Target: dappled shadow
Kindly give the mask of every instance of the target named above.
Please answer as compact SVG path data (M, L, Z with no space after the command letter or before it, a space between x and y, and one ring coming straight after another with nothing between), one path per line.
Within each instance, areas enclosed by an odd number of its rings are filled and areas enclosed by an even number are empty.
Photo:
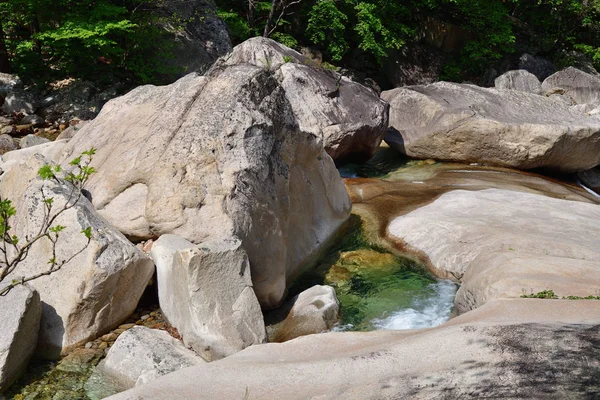
M600 399L600 325L570 325L560 326L528 324L482 328L480 335L482 340L473 340L471 344L477 343L492 351L492 358L498 358L498 362L488 362L475 359L464 361L453 370L419 377L412 377L411 389L407 395L422 398L458 399L470 398L519 399Z

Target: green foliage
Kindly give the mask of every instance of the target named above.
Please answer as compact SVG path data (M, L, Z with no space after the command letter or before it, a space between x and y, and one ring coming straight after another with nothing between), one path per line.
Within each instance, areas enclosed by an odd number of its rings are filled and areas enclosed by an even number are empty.
M544 290L537 293L523 294L520 298L529 298L550 299L559 299L559 297L555 294L553 290ZM600 300L600 296L595 296L591 295L584 297L579 296L575 296L569 295L571 296L563 296L562 299L571 300Z
M333 61L340 61L349 48L349 45L345 39L345 33L348 17L337 8L336 3L332 0L320 0L311 9L306 30L308 37L314 44L323 45Z
M558 299L558 297L554 292L553 290L544 290L537 293L524 294L520 297L523 298L531 298L550 299Z
M0 20L13 69L23 78L41 82L69 77L109 82L124 78L141 83L156 81L161 74L172 73L173 67L166 67L165 58L170 58L172 45L167 33L158 26L167 22L172 26L177 26L177 16L166 17L159 12L155 1L150 0L25 0L9 0L0 3Z
M84 246L78 251L65 259L59 260L56 254L56 246L61 233L68 227L56 223L59 216L76 205L81 198L84 185L95 171L90 165L97 149L91 148L72 160L69 164L73 170L63 174L62 168L58 165L44 165L38 171L38 176L44 181L52 180L65 184L70 188L70 192L65 203L56 210L54 198L47 197L43 187L39 190L42 198L43 216L41 225L37 230L38 234L32 237L26 236L23 244L17 235L12 232L11 220L17 213L10 200L0 198L0 283L7 279L12 279L10 284L6 285L0 289L0 296L4 296L15 287L38 278L55 272L87 248L92 238L92 227L86 227L81 232L87 240ZM18 267L27 257L32 246L42 239L48 240L52 247L52 255L47 262L49 266L47 269L32 275L13 278L18 272Z

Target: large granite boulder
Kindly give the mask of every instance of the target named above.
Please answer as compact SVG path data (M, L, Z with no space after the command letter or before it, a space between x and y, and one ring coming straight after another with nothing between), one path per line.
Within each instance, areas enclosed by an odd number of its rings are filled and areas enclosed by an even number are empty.
M436 275L462 282L454 303L460 313L480 306L493 299L519 296L551 289L559 296L584 296L595 295L600 283L600 219L600 207L595 204L551 198L543 195L499 189L475 191L456 190L444 194L431 203L392 220L386 232L391 238L420 255Z
M390 103L390 126L392 130L386 137L387 144L412 157L492 164L522 169L545 168L566 172L585 170L600 164L600 118L575 110L560 102L541 96L514 90L503 90L482 88L472 85L439 82L431 85L400 88L382 93L382 98Z
M39 294L28 285L21 285L13 289L4 296L0 296L0 321L2 321L2 329L0 329L0 394L4 391L24 372L31 357L36 347L42 311ZM4 287L0 283L0 288Z
M261 308L253 291L248 257L239 240L233 238L220 241L204 241L197 246L174 235L164 235L153 244L151 252L156 263L160 305L164 315L168 322L177 329L185 344L209 361L228 356L250 345L265 342L266 334Z
M282 342L306 335L320 333L331 329L338 321L340 306L333 287L329 286L316 285L295 296L291 301L291 308L286 318L277 329L270 337L270 341L277 342Z
M550 76L543 81L542 86L543 93L557 92L569 98L576 104L587 104L600 105L600 77L589 74L573 67L569 67Z
M542 88L541 83L535 75L525 70L513 70L505 73L495 79L495 89L507 89L516 90L536 94L542 94Z
M233 66L243 64L249 64L274 71L291 106L294 117L301 130L322 138L325 149L335 162L351 159L365 160L371 157L377 149L385 133L388 121L388 106L380 100L375 92L341 75L312 65L311 61L297 52L269 39L258 37L249 40L234 48L233 52L216 65Z
M44 356L54 358L118 325L133 312L154 271L152 260L146 256L97 214L89 201L83 195L74 207L68 209L57 218L54 225L66 226L57 242L55 255L50 240L42 239L29 249L27 258L19 265L13 276L30 276L48 270L48 260L55 256L59 263L69 261L52 274L40 277L29 283L40 293L43 308L38 350ZM0 188L3 198L11 199L17 211L13 226L19 238L32 237L38 234L45 213L44 198L53 197L53 211L58 210L75 197L69 184L50 181L41 181L37 176L37 171L46 162L41 156L35 155L13 167L1 176ZM92 227L92 238L86 248L87 238L80 232L87 227Z
M100 214L128 237L136 239L156 238L167 233L176 234L196 244L238 237L249 257L255 290L262 307L276 307L284 296L287 284L326 246L328 241L349 216L350 204L346 191L332 160L323 148L326 131L338 132L352 115L359 120L359 112L345 106L327 120L336 122L331 126L324 126L316 105L341 103L343 97L330 98L325 92L312 93L306 104L311 103L315 114L305 114L314 119L314 124L301 119L302 112L296 99L309 94L302 89L317 83L326 73L303 64L283 63L283 53L271 58L268 51L282 48L274 42L259 38L238 46L235 51L204 76L191 74L171 85L162 87L142 86L106 104L98 117L83 128L67 145L63 161L93 146L98 149L94 164L98 171L89 181L88 189ZM265 42L263 55L269 64L244 62L246 48ZM375 99L371 106L359 105L370 117L385 109L384 104ZM354 94L365 89L343 79L338 90ZM321 86L336 91L336 78L332 77ZM353 121L349 128L362 132Z
M223 360L181 370L160 378L155 381L109 398L110 400L215 399L231 400L243 398L272 399L363 399L368 400L391 399L461 399L594 398L599 396L600 352L598 345L600 301L511 299L491 302L477 310L460 316L437 328L415 331L389 331L334 333L306 336L285 343L254 346Z
M180 369L205 363L203 359L193 352L185 347L182 343L171 336L165 331L136 326L121 334L111 347L105 358L94 370L91 380L97 382L104 382L117 386L116 389L123 390L154 381L158 377L171 373Z

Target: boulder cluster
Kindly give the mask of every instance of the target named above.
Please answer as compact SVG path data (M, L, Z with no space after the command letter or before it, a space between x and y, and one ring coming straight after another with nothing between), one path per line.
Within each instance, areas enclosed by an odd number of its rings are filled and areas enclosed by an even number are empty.
M122 325L131 316L151 281L157 289L160 308L170 332L131 325L120 333L89 380L112 379L121 390L138 387L113 398L195 398L200 384L204 398L395 398L421 393L419 398L436 398L447 387L451 395L486 395L476 372L457 375L457 362L464 370L483 362L490 377L502 374L502 351L512 352L515 364L526 357L514 341L519 334L530 344L552 335L550 345L589 348L589 331L597 304L574 315L574 306L560 300L558 321L537 301L536 311L510 317L526 307L521 290L551 284L559 292L583 297L600 287L600 212L595 198L553 183L549 196L525 173L499 186L473 179L442 185L435 172L422 179L342 180L335 165L369 160L385 138L389 146L409 157L573 174L593 191L600 186L600 78L570 67L541 81L528 71L510 71L496 79L495 89L446 82L397 88L378 94L344 76L318 66L299 53L269 39L255 37L235 47L203 74L192 73L167 86L142 86L102 104L103 93L81 99L83 114L61 108L63 99L70 99L67 89L43 106L35 105L16 77L0 76L4 116L0 116L0 194L17 208L13 230L21 237L33 237L45 217L43 204L50 196L57 208L72 200L72 188L67 182L41 180L37 171L44 165L63 165L90 148L97 149L91 165L95 168L78 203L55 221L65 227L56 246L39 240L19 267L18 276L42 273L51 257L68 261L57 271L19 286L0 299L0 393L21 375L33 355L57 359ZM421 335L392 333L308 335L333 329L341 307L331 286L315 286L288 300L286 289L330 247L349 217L353 207L364 219L372 219L387 246L416 254L436 275L462 283L455 302L458 319ZM492 396L527 397L533 393L526 384L518 392L523 366L507 365L508 388L501 387L491 378ZM279 308L285 311L277 330L268 334L262 312ZM57 133L71 125L57 140L38 143L45 132ZM88 245L81 231L89 227L93 232ZM592 374L600 371L597 360L588 365ZM527 322L540 324L523 333ZM78 125L74 118L93 120ZM561 369L556 379L568 379Z

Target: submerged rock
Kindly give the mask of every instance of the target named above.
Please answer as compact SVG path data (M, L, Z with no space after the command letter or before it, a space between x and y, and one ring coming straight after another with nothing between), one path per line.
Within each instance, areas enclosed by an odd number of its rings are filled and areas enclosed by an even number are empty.
M431 85L400 88L382 93L382 98L390 102L390 125L392 130L385 139L390 146L412 157L467 162L477 162L523 169L544 168L567 172L571 172L588 169L600 164L600 118L588 115L546 97L513 90L486 89L470 85L440 82Z
M297 115L294 97L306 95L324 73L302 64L285 63L278 67L278 57L269 58L269 52L281 49L292 52L269 40L257 38L237 47L233 53L204 76L189 75L171 85L162 87L142 86L106 104L98 117L80 130L67 146L63 161L93 146L98 149L94 164L98 171L89 181L88 189L100 214L128 237L145 241L172 232L196 244L208 241L219 241L239 237L250 261L255 291L262 306L268 309L279 305L285 294L286 286L323 248L349 215L351 206L343 184L332 160L323 149L323 136L327 127L306 122ZM330 99L326 93L311 94L307 102L318 105L315 111L344 99ZM353 108L343 108L344 112L332 118L331 130L335 131ZM340 92L354 93L365 89L342 79ZM385 106L375 98L375 108L369 110L369 116L382 123L378 110L384 112ZM249 51L257 59L268 58L270 67L244 60ZM332 77L319 87L325 88L335 84L336 78ZM277 53L282 60L285 53Z
M2 321L2 329L0 329L0 393L4 392L25 370L30 359L34 352L37 342L42 309L39 294L33 289L27 285L22 285L12 289L6 296L0 296L0 321Z

